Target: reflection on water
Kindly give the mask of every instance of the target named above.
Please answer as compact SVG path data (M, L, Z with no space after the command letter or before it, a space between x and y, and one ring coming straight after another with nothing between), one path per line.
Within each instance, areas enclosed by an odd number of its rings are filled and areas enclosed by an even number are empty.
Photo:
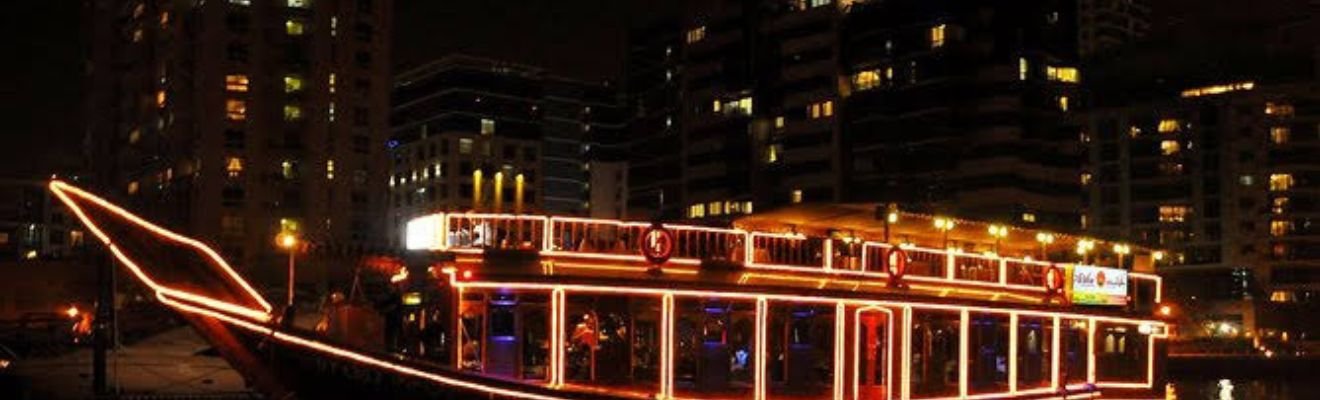
M1320 381L1305 379L1175 379L1168 387L1166 400L1266 400L1315 399L1320 398Z

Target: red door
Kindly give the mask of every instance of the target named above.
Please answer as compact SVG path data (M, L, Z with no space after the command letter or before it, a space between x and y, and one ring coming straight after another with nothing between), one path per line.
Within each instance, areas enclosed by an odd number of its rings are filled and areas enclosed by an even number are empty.
M885 400L889 398L889 384L892 378L891 373L891 364L889 360L892 336L890 328L890 311L882 309L864 309L858 311L857 326L858 332L856 336L857 344L855 348L859 353L856 357L857 367L856 398L862 400Z

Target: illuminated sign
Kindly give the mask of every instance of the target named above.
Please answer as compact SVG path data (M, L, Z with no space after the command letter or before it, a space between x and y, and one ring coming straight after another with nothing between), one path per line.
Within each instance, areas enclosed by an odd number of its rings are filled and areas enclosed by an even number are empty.
M1068 291L1074 304L1095 305L1125 305L1128 300L1128 274L1127 270L1091 266L1075 265L1069 268L1071 277L1068 283Z
M438 214L416 218L408 222L406 226L405 239L407 250L435 250L441 248L440 240L442 237L442 217Z
M659 224L655 224L644 231L642 237L641 249L644 257L652 264L662 264L668 260L671 256L674 248L675 241L673 233Z

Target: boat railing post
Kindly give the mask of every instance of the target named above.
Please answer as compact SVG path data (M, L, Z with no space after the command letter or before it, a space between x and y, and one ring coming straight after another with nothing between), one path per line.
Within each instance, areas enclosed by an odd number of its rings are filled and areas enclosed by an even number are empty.
M997 255L999 270L998 269L999 275L998 280L1000 285L1007 285L1008 281L1008 271L1007 258Z

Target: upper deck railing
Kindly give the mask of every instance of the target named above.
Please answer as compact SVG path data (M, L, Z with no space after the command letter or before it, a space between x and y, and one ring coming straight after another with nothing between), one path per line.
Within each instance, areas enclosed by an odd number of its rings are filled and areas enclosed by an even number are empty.
M898 245L859 239L844 240L791 233L772 233L676 224L664 224L674 237L674 250L668 262L681 265L698 265L704 260L718 260L742 264L745 268L885 279L889 276L885 268L885 255L896 246L903 250L907 263L903 279L921 282L940 283L1045 293L1045 273L1052 266L1068 264L990 254L979 254L907 244ZM443 250L465 253L479 253L489 248L534 250L549 256L645 263L640 239L651 223L588 218L506 214L450 213L432 215L414 220L408 226L409 248ZM1160 301L1159 277L1151 274L1129 273L1131 278L1153 282L1129 285L1134 296L1153 297L1155 303Z

